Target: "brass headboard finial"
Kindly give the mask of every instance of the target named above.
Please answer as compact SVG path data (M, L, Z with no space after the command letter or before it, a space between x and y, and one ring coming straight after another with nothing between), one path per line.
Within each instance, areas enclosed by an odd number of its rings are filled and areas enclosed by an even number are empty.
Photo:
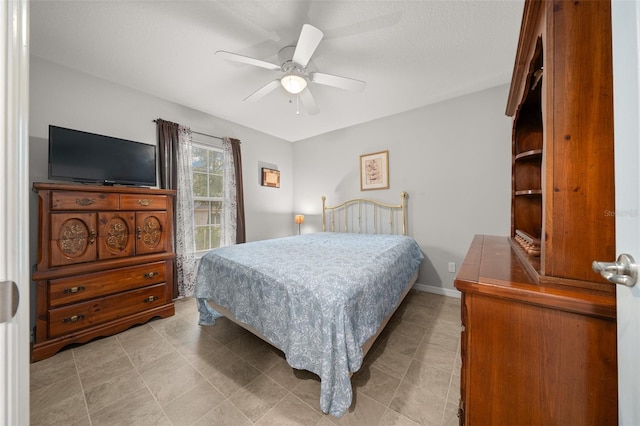
M325 211L326 209L325 204L326 200L326 196L323 195L321 198L322 198L322 231L325 232Z

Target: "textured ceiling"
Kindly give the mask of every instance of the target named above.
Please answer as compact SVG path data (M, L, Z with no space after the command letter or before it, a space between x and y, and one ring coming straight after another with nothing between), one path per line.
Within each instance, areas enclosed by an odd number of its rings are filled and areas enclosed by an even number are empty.
M508 82L511 77L523 5L522 0L374 1L181 1L33 0L30 5L31 53L36 56L175 102L292 142L416 108L446 99ZM367 87L361 94L311 83L309 87L320 110L318 115L296 114L296 97L279 88L255 103L243 102L244 98L281 74L263 68L227 61L214 54L218 50L226 50L278 64L277 53L282 47L295 44L304 23L316 26L325 34L307 69L366 81Z

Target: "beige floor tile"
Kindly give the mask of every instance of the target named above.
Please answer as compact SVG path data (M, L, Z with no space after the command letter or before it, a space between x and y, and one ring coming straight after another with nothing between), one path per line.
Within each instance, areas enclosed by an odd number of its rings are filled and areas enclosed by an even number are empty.
M461 333L461 323L458 316L458 321L450 321L435 317L433 323L429 325L430 329L437 332L450 335L454 337L460 337Z
M331 417L331 419L336 425L353 426L362 426L377 425L384 414L386 410L386 407L373 399L360 392L354 392L354 396L352 404L344 415L339 418Z
M229 397L242 388L260 376L262 373L242 359L236 359L228 363L217 363L215 372L208 377L209 382L215 386L224 396Z
M430 323L434 318L436 314L435 308L422 306L414 304L408 306L402 315L402 320L410 321L418 325L422 325L423 326Z
M420 338L424 335L428 325L419 324L410 321L404 320L400 317L394 317L392 321L386 327L384 332L393 333L400 333L406 336L416 338Z
M323 413L320 409L320 388L321 384L318 376L312 374L309 378L300 380L299 383L290 391L295 395L319 413Z
M455 374L451 376L451 381L449 386L449 390L447 396L447 403L451 403L457 406L459 402L461 394L460 393L460 376Z
M431 365L446 371L453 372L453 367L456 355L454 351L441 346L425 343L424 340L416 352L414 358L420 361Z
M150 322L146 324L134 327L121 333L116 336L123 349L128 353L132 353L140 350L140 349L158 342L163 337L151 326Z
M365 365L362 369L352 376L352 385L358 392L366 395L374 399L387 407L393 396L401 381L399 378L392 376L377 368L372 366Z
M415 386L407 382L403 381L400 385L389 407L390 408L417 423L424 426L441 425L445 404L444 398L427 391L425 387Z
M201 375L190 365L185 365L151 382L147 382L150 390L158 402L162 406L167 404L191 389L206 379Z
M162 407L168 417L174 426L185 425L191 425L207 413L221 404L225 401L225 397L207 381L203 381L188 391L184 393L167 404L163 404Z
M30 403L32 415L34 411L46 411L48 407L52 406L62 401L74 396L79 393L82 394L82 389L78 374L74 374L65 379L57 381L49 385L43 387L30 393Z
M86 416L76 421L69 424L69 426L91 426L91 422L89 417L87 414Z
M173 336L191 335L195 333L199 333L200 330L182 316L174 315L174 316L162 319L157 319L148 323L151 327L163 337L168 339L168 337Z
M386 347L376 349L369 359L367 361L370 365L379 369L386 373L398 378L403 378L411 362L412 357L410 356L404 355Z
M220 342L226 344L244 335L249 333L241 327L226 318L219 318L213 326L200 326L204 332L210 335Z
M73 354L76 361L76 365L79 372L94 369L96 365L104 363L124 355L126 355L116 336L109 337L92 341L88 344L83 345L73 348Z
M123 355L99 364L95 364L93 369L87 367L79 373L80 380L84 389L89 389L105 382L112 378L134 370L134 366L126 355Z
M197 421L193 426L252 426L253 424L241 411L227 400L217 407L210 411Z
M229 400L247 416L251 421L255 422L263 416L287 395L288 391L267 376L263 374L262 375L232 395Z
M84 390L84 392L90 414L98 411L128 396L137 392L146 387L145 383L139 373L132 369L131 371L112 378L98 385Z
M77 373L76 364L74 359L72 350L65 350L49 358L37 362L30 365L30 390L34 391L54 383L61 380L66 379Z
M390 409L387 409L382 418L380 422L380 426L417 426L419 424L398 413Z
M281 351L270 345L259 338L251 334L247 334L238 338L227 344L227 348L244 359L250 364L261 371L266 371L278 363L284 356Z
M259 419L255 424L261 426L313 426L317 424L322 416L294 395L290 393L272 409Z
M195 368L205 377L209 377L219 371L221 367L228 365L238 360L238 356L225 347L220 347L207 354L201 355L196 355L190 360L190 364Z
M452 375L451 372L447 372L438 368L414 359L411 364L403 381L415 386L424 388L430 393L437 395L445 400L448 394Z
M265 372L265 374L287 389L293 389L298 384L300 380L311 378L314 374L304 370L298 370L291 367L285 359L280 359L277 364Z
M422 341L422 345L435 345L443 348L450 351L455 355L458 347L458 343L460 339L460 335L453 335L436 330L432 329L426 331Z
M162 338L161 340L155 342L144 346L138 347L128 353L129 357L136 368L139 368L147 364L173 353L177 353L176 349L171 344Z
M422 340L422 335L413 334L415 335L408 335L398 332L392 334L387 338L386 343L386 347L396 352L409 356L413 356L415 353Z
M66 379L58 381L48 386L43 387L36 391L31 392L30 399L30 423L32 426L39 425L53 425L70 424L79 421L87 416L87 410L79 379L76 374Z
M91 420L92 426L133 426L144 425L171 426L171 423L162 410L147 388L143 389L130 395L127 397L110 405L99 411L91 414Z
M443 417L442 426L458 426L459 424L458 409L458 405L456 404L447 403Z
M189 364L183 356L177 352L171 352L163 356L145 364L138 366L137 369L147 384L159 379Z
M168 336L167 339L188 361L199 355L204 355L209 353L224 346L224 345L211 336L196 328L194 333L185 333L179 336Z

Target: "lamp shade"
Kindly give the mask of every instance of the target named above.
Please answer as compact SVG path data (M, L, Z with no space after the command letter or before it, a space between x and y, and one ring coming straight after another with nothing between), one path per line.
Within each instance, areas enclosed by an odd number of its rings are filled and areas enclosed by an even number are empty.
M296 74L288 74L283 76L280 81L282 85L286 91L292 94L297 94L301 92L306 88L307 84L306 79Z
M295 216L294 220L295 224L300 224L304 223L304 215L295 215Z

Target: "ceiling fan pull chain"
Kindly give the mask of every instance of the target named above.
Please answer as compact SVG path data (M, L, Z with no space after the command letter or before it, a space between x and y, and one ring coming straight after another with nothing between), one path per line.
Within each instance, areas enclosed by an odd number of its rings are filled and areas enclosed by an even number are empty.
M296 96L296 115L299 115L299 99L300 97L298 93Z

